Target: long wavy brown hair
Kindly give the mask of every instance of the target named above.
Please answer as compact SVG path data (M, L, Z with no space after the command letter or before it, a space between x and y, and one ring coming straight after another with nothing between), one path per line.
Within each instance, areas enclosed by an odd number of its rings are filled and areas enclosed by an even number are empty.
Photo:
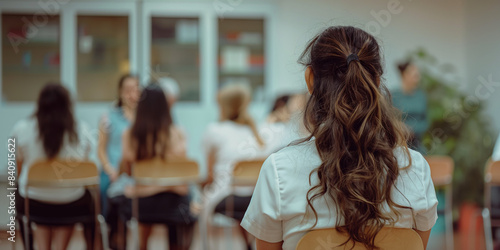
M319 182L307 192L308 207L313 211L317 224L318 216L312 204L313 199L326 195L333 199L337 207L338 214L336 224L337 229L348 234L351 240L362 243L369 249L378 249L374 244L375 237L384 225L396 223L400 215L396 208L412 209L395 203L390 196L399 174L400 167L394 153L395 148L402 148L411 164L410 154L406 143L409 135L408 130L402 122L400 113L391 104L389 90L380 82L383 73L379 45L373 36L358 28L338 26L329 28L312 39L298 61L311 69L314 78L311 96L305 108L304 122L311 135L306 140L314 139L317 150L322 161L321 165L309 175L309 180L316 172ZM389 207L391 212L396 218L390 216L383 208L386 203ZM348 64L348 58L352 53L354 59Z

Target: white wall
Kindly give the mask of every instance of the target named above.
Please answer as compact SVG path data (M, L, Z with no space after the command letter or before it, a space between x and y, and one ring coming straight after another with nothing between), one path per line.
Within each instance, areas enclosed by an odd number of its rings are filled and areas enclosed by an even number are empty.
M256 2L267 3L272 3L275 7L273 36L270 54L273 58L272 67L274 74L272 80L273 90L279 93L291 91L305 90L303 79L303 69L296 62L307 41L320 30L330 25L352 25L363 28L368 22L377 20L369 12L388 11L387 4L389 0L381 1L313 0L309 1L301 0L285 0L261 1L242 0L240 4L236 5L228 14L232 11L237 12ZM465 36L464 14L465 8L463 1L447 0L438 1L428 0L413 1L409 0L401 0L400 5L402 9L399 14L391 14L391 20L386 26L381 28L379 36L384 51L386 63L386 84L393 88L398 86L399 79L396 73L394 64L412 50L418 47L423 47L436 56L440 60L451 63L456 66L462 79L466 78L466 71ZM201 155L200 144L201 136L207 123L217 119L217 110L213 98L210 103L198 104L180 104L175 107L174 116L178 123L185 128L189 139L189 155L200 160ZM27 104L21 105L0 103L0 141L5 142L15 121L25 117L33 112L33 104ZM78 104L76 106L76 114L79 120L83 120L95 128L100 115L109 108L109 104ZM267 103L252 107L252 112L260 121L267 111ZM5 168L6 154L0 153L0 169ZM219 0L192 0L193 4L200 2L212 4ZM1 143L0 152L6 152L6 143ZM227 0L219 1L227 4ZM0 175L5 172L1 170Z
M500 18L500 1L494 0L485 0L479 1L467 0L466 5L467 11L465 16L466 24L466 65L468 72L467 82L469 87L469 94L485 101L486 112L492 120L494 130L498 132L500 129L500 115L498 115L498 108L500 108ZM479 78L483 78L489 81L490 74L492 82L486 84Z

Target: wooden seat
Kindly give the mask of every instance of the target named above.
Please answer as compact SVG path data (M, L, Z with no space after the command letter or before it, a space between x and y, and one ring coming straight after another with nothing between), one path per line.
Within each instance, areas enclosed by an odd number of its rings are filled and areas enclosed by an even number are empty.
M186 185L199 182L201 180L198 163L192 160L186 159L165 160L160 158L152 158L154 159L142 160L134 163L132 169L132 177L135 181L135 185L162 186L166 187L173 186ZM135 247L137 250L139 247L139 232L138 230L139 206L137 197L132 197L132 213L131 222L133 230L133 234Z
M143 185L173 186L186 184L200 181L199 170L197 162L185 159L183 160L172 160L166 161L159 158L155 158L153 159L145 160L135 163L132 169L132 174L137 183Z
M236 164L233 171L233 185L240 186L254 186L257 182L260 172L262 166L265 160L251 160L249 161L241 161Z
M104 247L106 250L108 246L107 233L107 227L103 217L100 213L99 180L99 172L95 163L88 161L77 161L62 159L53 159L55 160L37 161L30 168L28 174L26 186L26 192L27 194L30 187L46 187L57 188L80 187L94 187L94 193L95 215L96 225L100 225L101 239ZM30 230L29 200L29 197L25 197L25 214L23 217L23 222L26 229L25 232L24 238L26 246L30 246L29 237L28 235ZM97 236L98 230L95 230L96 235L95 236L97 240ZM92 242L87 242L87 244L92 244Z
M301 238L297 245L296 250L342 250L346 249L359 250L363 250L367 249L363 244L359 243L354 244L352 240L343 245L341 245L349 239L349 237L346 233L342 233L333 228L329 229L321 229L310 231ZM416 231L411 229L401 228L385 227L375 236L375 246L379 247L382 250L421 250L425 249L422 240Z
M445 207L444 211L438 211L438 213L443 213L445 218L446 238L446 246L448 250L453 250L453 232L452 197L452 184L454 168L454 162L452 158L448 156L442 156L437 155L433 156L427 156L426 159L430 167L431 173L431 177L435 187L445 187Z
M454 162L452 158L448 156L427 156L426 159L430 167L431 171L431 177L435 186L443 186L451 184L453 175L454 167Z

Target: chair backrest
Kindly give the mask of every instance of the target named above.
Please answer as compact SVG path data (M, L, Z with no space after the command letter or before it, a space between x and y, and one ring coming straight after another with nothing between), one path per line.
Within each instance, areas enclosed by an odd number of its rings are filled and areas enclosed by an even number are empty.
M149 185L172 186L185 184L191 182L196 182L200 181L199 170L197 162L187 159L177 160L165 160L158 158L143 160L135 163L132 169L132 176L134 177L138 184Z
M254 186L258 179L261 168L265 160L257 160L241 161L235 164L233 172L233 185L240 186Z
M500 161L491 161L493 162L489 162L486 168L485 175L485 183L488 183L495 186L500 185Z
M349 239L349 236L345 233L338 232L334 227L330 229L322 229L314 230L309 232L301 238L297 245L296 250L338 250L342 249L363 250L367 249L363 244L359 243L354 244L354 241L349 241L346 245L341 245ZM384 227L375 237L375 245L381 249L386 250L398 250L402 249L409 250L423 250L424 246L422 240L417 232L411 229L403 228Z
M99 184L99 173L95 163L88 161L75 161L71 160L55 159L56 160L38 161L36 162L29 168L27 186L63 187L77 187L95 185Z
M454 162L452 158L448 156L439 156L427 156L426 159L430 167L431 171L431 177L435 186L443 186L451 184L453 176L454 166Z
M485 207L489 209L491 209L491 188L494 186L500 186L500 161L492 161L490 158L487 162L485 170L484 181L485 186L484 189L484 197Z

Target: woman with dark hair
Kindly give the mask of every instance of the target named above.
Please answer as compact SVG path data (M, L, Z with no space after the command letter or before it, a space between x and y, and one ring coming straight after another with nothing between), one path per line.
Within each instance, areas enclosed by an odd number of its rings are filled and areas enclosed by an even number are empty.
M306 67L305 80L311 96L305 109L304 122L311 135L299 143L289 146L270 156L263 165L251 202L241 225L256 237L258 249L294 249L301 238L309 230L334 227L368 249L376 249L373 238L385 226L389 226L416 229L426 246L430 232L437 218L437 201L428 164L421 154L408 148L406 143L409 134L396 109L391 105L389 93L382 83L383 73L379 46L374 37L359 28L336 26L327 29L312 39L301 57L301 61Z
M137 108L136 116L131 128L126 130L122 135L123 149L122 159L120 168L121 174L118 180L111 185L108 194L112 199L112 203L119 205L119 212L124 220L129 220L131 216L131 197L139 197L139 213L140 249L147 249L147 243L153 223L164 223L168 226L169 249L189 249L192 239L194 219L190 212L190 204L189 189L187 185L171 187L145 186L134 187L130 177L132 164L138 161L156 158L160 158L168 161L173 159L186 157L185 143L177 140L183 137L180 130L173 125L169 107L164 93L158 85L152 84L143 90Z
M49 83L41 90L38 98L36 111L30 118L17 122L13 129L12 136L16 140L17 152L16 158L17 162L17 172L20 176L18 184L19 191L16 203L16 207L19 217L25 213L24 198L29 197L29 211L31 219L37 226L33 233L34 239L38 249L66 249L73 231L73 224L67 224L67 219L80 216L87 216L93 213L93 203L89 192L82 188L45 188L31 187L27 193L26 188L28 173L30 168L33 163L40 160L65 159L78 161L87 159L91 148L89 138L82 137L85 128L76 122L73 116L72 105L68 91L61 84ZM23 231L28 229L22 228Z
M100 184L102 203L102 210L104 215L108 218L108 206L106 192L111 182L117 180L119 169L119 162L121 158L122 138L123 131L129 127L134 118L136 108L140 92L138 79L132 75L128 74L121 77L118 83L118 99L114 108L102 116L99 125L98 152L98 157L102 165L102 170L100 176Z
M403 112L403 119L406 124L411 130L411 135L409 141L409 145L412 149L421 150L421 141L424 134L429 127L429 122L427 116L427 98L425 92L419 87L420 77L420 73L416 65L409 61L398 64L398 70L399 70L402 82L401 88L392 91L393 102L394 106Z

